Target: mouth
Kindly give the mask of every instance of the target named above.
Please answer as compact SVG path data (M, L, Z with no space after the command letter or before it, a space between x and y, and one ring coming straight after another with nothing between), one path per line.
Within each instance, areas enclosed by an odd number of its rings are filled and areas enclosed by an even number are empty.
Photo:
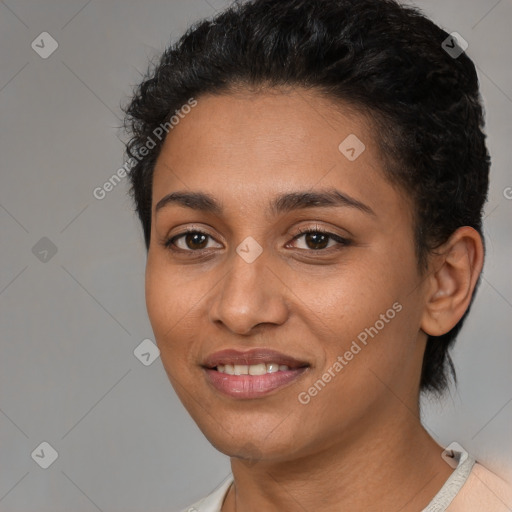
M244 352L232 349L228 349L215 353L208 357L202 366L205 372L208 382L215 390L231 397L243 399L258 398L289 385L305 373L309 369L310 364L279 352L267 349L254 349Z

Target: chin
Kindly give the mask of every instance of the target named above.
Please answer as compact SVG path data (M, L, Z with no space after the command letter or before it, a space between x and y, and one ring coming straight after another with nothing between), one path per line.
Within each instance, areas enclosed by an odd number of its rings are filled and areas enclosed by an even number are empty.
M252 425L250 429L228 429L224 430L217 425L213 430L204 429L199 425L200 429L211 444L220 452L232 458L245 460L249 462L266 461L271 462L284 461L290 458L292 455L297 453L297 441L296 437L290 434L285 435L281 433L277 435L270 429L266 429L262 428L257 430L257 425Z

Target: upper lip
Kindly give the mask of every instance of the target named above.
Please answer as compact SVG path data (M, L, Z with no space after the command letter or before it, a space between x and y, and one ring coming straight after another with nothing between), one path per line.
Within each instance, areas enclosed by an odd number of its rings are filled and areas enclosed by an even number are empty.
M203 363L203 366L210 369L222 364L252 365L264 363L274 363L286 365L290 368L296 368L310 366L307 362L299 360L290 356L271 349L259 348L244 351L233 349L227 349L216 352L208 356Z

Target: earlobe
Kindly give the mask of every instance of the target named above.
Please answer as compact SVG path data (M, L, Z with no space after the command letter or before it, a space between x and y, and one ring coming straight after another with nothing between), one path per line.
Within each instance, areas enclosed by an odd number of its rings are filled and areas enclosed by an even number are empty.
M465 226L456 230L445 244L437 250L432 259L432 269L428 278L428 284L425 288L426 292L424 313L422 318L421 329L428 334L434 336L440 336L451 330L461 318L469 306L483 266L484 254L483 242L479 233L473 228Z

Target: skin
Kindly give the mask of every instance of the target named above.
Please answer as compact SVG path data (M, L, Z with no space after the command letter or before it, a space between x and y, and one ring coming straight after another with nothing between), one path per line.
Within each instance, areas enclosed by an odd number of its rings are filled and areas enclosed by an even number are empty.
M154 171L151 239L146 268L146 302L149 316L167 375L182 402L210 443L230 457L235 482L224 501L222 512L243 511L321 510L418 511L427 505L453 471L441 458L442 449L420 424L418 402L420 372L427 334L439 335L452 329L467 308L483 263L483 247L477 231L463 226L430 259L428 273L419 272L413 241L413 209L406 193L391 184L382 171L383 164L369 120L310 91L292 89L200 96L198 104L167 136ZM207 383L201 364L209 354L227 348L243 349L269 347L310 363L310 368L296 381L259 399L241 400L222 395ZM374 215L349 206L311 207L270 215L265 211L270 200L287 192L324 190L334 188L369 206ZM358 334L374 324L396 301L403 307L306 406L298 401L298 394L307 390L348 350ZM155 205L168 194L177 191L210 193L223 207L221 214L205 212L171 202L156 212ZM349 161L337 147L350 134L356 134L367 148L355 161ZM254 262L248 263L235 252L238 245L251 235L264 251ZM329 238L321 244L298 231L317 226L351 241L345 246ZM176 253L164 245L168 239L194 227L209 234L208 239L176 239Z

